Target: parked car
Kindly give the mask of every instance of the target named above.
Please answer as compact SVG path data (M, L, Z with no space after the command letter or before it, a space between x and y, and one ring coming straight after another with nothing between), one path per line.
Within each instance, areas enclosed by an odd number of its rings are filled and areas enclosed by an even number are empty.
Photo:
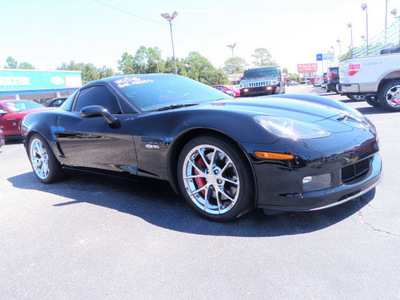
M67 98L68 97L60 97L51 99L45 101L43 105L46 107L59 107L64 103Z
M317 75L315 78L313 83L314 87L321 87L322 83L323 83L323 79L321 75Z
M232 97L236 97L236 91L231 88L227 86L223 85L214 85L210 86ZM240 91L238 92L239 96L240 96Z
M0 128L4 133L6 139L19 138L21 137L21 123L23 118L28 114L39 111L49 109L44 107L44 106L33 101L25 100L0 100Z
M339 64L340 82L338 86L338 90L340 94L350 97L360 97L362 101L364 98L369 105L376 107L381 107L389 111L400 111L400 53L392 53L394 54L360 57L344 60Z
M286 84L289 86L295 86L300 84L296 81L290 81Z
M185 77L169 74L149 74L145 75L127 75L99 80L85 85L67 99L60 109L45 111L25 116L22 126L27 153L36 178L43 183L52 183L62 178L64 168L88 170L92 172L113 172L114 176L135 175L146 176L169 181L176 193L180 190L186 200L198 212L211 220L224 221L238 217L255 207L267 210L288 211L309 211L331 207L355 198L372 189L380 180L382 168L376 131L372 123L357 111L341 102L322 97L307 95L277 95L239 100L226 96L212 88Z
M0 131L0 148L5 145L5 138L4 133L1 129Z
M339 84L339 68L337 67L329 67L328 70L328 81L326 87L327 92L333 91L337 93L337 84Z
M275 66L269 66L265 67L255 68L249 69L244 72L243 77L240 83L240 93L242 97L249 96L265 95L278 94L285 94L285 85L283 76L281 71L279 67Z

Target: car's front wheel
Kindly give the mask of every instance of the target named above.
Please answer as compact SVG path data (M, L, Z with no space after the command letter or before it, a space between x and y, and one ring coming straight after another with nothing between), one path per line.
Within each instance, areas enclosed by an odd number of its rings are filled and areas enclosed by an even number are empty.
M46 183L51 183L61 179L63 175L63 171L61 166L59 162L58 162L46 140L39 134L34 134L29 141L29 156L32 167L35 175L41 182Z
M224 138L210 135L204 135L196 138L187 143L180 155L178 165L178 177L180 188L185 198L193 208L205 217L215 221L226 221L238 217L251 209L254 205L254 182L251 170L245 156L234 143Z

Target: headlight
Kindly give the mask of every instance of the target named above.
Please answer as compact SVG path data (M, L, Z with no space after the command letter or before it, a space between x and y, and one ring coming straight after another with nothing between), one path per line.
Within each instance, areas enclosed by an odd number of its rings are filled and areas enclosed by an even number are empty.
M275 116L256 116L255 119L263 128L275 135L280 137L294 139L310 139L321 138L330 136L330 133L319 127L315 125L287 118L283 118Z

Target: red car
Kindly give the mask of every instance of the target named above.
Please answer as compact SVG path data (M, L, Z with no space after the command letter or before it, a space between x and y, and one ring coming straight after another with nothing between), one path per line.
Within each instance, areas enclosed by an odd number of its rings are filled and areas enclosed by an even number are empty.
M220 91L225 93L229 91L229 92L233 92L235 95L235 97L240 97L240 89L236 88L235 86L217 85L212 85L212 87Z
M0 128L4 133L5 138L21 138L21 123L23 118L28 114L34 112L43 110L52 109L53 108L46 108L42 105L32 101L26 100L2 100L0 103Z

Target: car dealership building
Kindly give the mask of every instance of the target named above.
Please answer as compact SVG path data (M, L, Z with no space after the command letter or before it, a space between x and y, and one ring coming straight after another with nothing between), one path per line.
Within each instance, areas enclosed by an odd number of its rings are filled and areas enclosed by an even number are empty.
M42 71L34 70L12 69L0 69L0 100L13 99L25 99L30 100L51 98L65 96L72 94L78 88L82 86L82 76L80 71Z

